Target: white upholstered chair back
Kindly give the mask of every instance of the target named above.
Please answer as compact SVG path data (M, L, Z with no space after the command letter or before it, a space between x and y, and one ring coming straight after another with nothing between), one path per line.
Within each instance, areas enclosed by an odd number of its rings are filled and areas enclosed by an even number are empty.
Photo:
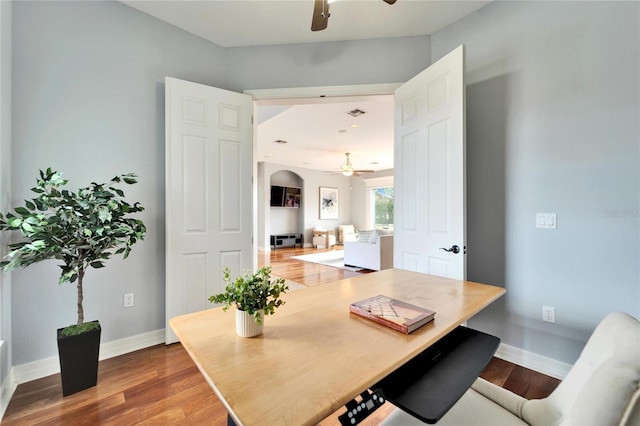
M544 426L555 424L580 425L616 425L621 424L640 425L640 321L624 313L616 312L605 317L597 327L588 341L580 356L566 377L548 398L528 401L523 405L522 416L528 424Z
M513 425L552 426L556 425L597 426L640 426L640 322L628 314L617 312L606 316L595 329L578 359L566 377L546 399L529 400L479 378L464 395L437 424L442 425ZM403 426L422 424L419 420L397 409L382 424Z

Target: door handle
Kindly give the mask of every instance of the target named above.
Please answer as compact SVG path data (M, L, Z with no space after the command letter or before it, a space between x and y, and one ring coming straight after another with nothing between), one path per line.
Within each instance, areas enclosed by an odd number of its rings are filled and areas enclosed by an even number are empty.
M460 252L460 247L457 245L453 245L452 247L448 249L443 247L441 248L439 249L444 251L452 253L457 254Z

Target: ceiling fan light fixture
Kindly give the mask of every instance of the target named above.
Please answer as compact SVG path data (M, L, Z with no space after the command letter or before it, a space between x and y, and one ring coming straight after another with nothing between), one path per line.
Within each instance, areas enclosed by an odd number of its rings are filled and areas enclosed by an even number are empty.
M354 171L354 170L349 158L350 153L346 153L346 159L345 163L340 166L343 175L345 176L349 176L353 175Z

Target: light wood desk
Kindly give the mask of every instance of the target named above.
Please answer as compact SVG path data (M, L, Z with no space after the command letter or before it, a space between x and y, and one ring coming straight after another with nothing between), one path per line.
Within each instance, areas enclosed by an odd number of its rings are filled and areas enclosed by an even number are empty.
M505 293L503 288L470 282L459 281L395 269L391 269L294 291L285 295L286 304L277 310L274 316L266 316L264 334L256 338L242 338L235 335L235 316L231 310L224 312L219 308L176 317L170 321L170 325L237 425L313 425L325 418L467 320ZM435 319L408 336L349 313L349 303L381 294L436 310Z

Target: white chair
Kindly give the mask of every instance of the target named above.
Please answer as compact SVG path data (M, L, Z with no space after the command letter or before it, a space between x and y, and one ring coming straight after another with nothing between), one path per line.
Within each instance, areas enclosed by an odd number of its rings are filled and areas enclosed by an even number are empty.
M585 425L601 426L616 425L635 426L640 425L640 322L626 313L612 313L602 320L590 338L578 359L564 380L546 399L528 400L479 378L437 425L493 425L533 425L538 426L561 425ZM383 424L405 426L422 424L419 420L396 408Z
M338 242L343 244L348 241L357 241L357 234L354 225L339 225L338 228Z
M313 238L312 239L312 243L313 247L318 248L330 248L336 244L336 238L334 230L328 230L319 227L315 227L312 231Z

